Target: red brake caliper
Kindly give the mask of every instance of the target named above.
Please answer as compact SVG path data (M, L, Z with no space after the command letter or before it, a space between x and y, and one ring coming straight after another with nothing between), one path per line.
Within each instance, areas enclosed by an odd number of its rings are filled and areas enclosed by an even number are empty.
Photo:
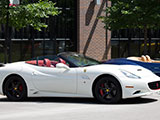
M19 88L20 91L24 90L23 89L22 85L20 85Z
M102 89L101 88L100 91L101 96L103 96L103 94L104 94ZM103 89L104 85L102 83L101 86Z

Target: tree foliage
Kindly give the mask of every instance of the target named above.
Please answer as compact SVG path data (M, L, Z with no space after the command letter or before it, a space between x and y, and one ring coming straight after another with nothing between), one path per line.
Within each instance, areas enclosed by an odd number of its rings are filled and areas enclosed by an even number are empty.
M122 29L131 28L139 28L143 29L145 25L148 28L153 28L155 29L160 27L160 1L158 0L109 0L112 2L112 6L107 8L105 11L107 15L108 16L101 17L104 23L106 28L112 30Z
M105 24L105 28L110 30L129 29L135 28L139 28L144 30L144 54L148 53L147 52L147 29L156 29L160 28L160 0L108 0L112 2L112 3L111 7L106 8L105 13L106 11L106 16L102 16L101 18L102 20Z
M42 27L47 27L47 25L46 24L42 22L42 18L49 18L49 16L54 16L59 14L60 12L52 1L44 0L40 0L36 2L32 3L31 4L29 0L22 0L21 4L18 6L10 6L8 10L7 7L7 0L2 0L4 1L0 1L0 23L2 24L6 24L7 12L9 13L9 26L12 26L16 28L16 29L20 29L29 25L36 29L40 31Z

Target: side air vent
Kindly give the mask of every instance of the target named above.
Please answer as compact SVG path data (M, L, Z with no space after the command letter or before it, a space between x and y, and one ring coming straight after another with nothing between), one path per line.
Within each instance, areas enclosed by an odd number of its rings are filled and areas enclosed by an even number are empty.
M138 91L134 92L133 95L137 94L141 92L139 89Z

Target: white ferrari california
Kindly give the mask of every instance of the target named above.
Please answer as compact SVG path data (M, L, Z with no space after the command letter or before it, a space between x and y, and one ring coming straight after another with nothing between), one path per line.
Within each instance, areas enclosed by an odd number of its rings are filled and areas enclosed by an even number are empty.
M154 92L160 92L160 78L154 74L150 71L140 66L132 65L116 65L104 64L99 62L95 60L80 54L72 52L65 52L57 55L37 57L31 60L26 61L7 64L1 64L0 69L0 94L6 95L8 99L14 101L23 100L28 97L92 97L96 98L99 102L104 103L116 103L122 99L126 98L137 97L148 95Z

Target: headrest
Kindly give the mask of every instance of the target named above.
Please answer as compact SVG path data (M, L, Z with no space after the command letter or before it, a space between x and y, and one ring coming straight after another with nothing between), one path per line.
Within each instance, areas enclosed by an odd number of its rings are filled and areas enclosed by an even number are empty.
M151 62L151 60L150 56L146 55L146 58L147 62Z
M145 56L143 55L142 54L141 59L143 62L147 62L147 60Z
M44 59L44 64L46 67L50 67L51 65L51 61L48 59Z

